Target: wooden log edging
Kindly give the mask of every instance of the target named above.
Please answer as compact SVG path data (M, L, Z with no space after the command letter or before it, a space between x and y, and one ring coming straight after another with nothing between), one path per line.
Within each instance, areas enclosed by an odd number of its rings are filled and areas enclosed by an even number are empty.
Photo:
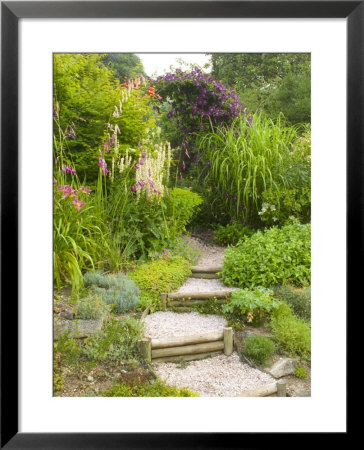
M219 279L220 277L221 276L217 273L207 273L199 272L195 272L191 274L190 278L207 279Z
M181 292L167 293L169 294L162 293L161 296L166 296L166 299L180 300L184 300L184 301L188 300L216 298L217 299L223 299L227 298L231 296L231 290L218 290L220 291L201 292L197 291L193 292Z
M144 338L138 342L138 348L143 358L149 362L165 362L183 360L187 361L190 360L199 359L224 353L227 357L233 353L233 331L231 327L226 327L221 330L212 332L186 336L171 337L167 337L156 339Z
M239 397L263 397L270 396L276 393L278 397L286 397L286 383L283 379L260 387L253 390L245 391L236 396Z
M214 265L210 266L192 266L191 269L192 273L217 273L221 271L222 269L222 265Z

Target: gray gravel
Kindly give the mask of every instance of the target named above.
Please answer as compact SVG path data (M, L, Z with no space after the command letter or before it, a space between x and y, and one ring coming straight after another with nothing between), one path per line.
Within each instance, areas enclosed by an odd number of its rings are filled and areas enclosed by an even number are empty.
M154 338L181 336L185 336L190 335L209 332L219 330L227 325L227 321L222 316L212 315L202 315L196 312L183 313L167 312L159 311L146 316L144 321L146 326L145 333L145 337Z
M174 363L154 364L154 370L170 386L184 387L199 393L203 397L236 397L244 391L255 389L275 381L275 379L269 375L241 362L237 353L235 352L230 356L221 355L211 358L189 362L186 368L179 368L180 366Z
M218 279L207 279L189 278L176 292L180 293L197 292L225 291L232 291L238 288L234 287L230 288L226 286Z

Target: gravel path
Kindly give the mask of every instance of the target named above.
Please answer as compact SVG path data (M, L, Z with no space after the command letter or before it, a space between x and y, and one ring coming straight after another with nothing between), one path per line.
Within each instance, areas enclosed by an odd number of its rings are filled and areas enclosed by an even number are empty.
M229 288L224 285L219 279L207 279L189 278L176 292L182 293L195 292L220 291L225 290L232 291L238 288ZM222 265L224 256L224 253L226 248L204 243L200 240L200 245L203 246L202 256L197 265L205 267L216 265Z
M198 292L219 291L223 290L226 291L232 291L238 288L234 287L230 288L226 286L218 279L207 279L189 278L176 292L182 293L187 292L185 293L192 292Z
M146 326L145 333L145 337L153 338L181 336L203 333L219 330L227 325L227 321L222 316L210 315L201 315L196 312L182 313L178 313L167 311L165 312L159 311L146 316L144 321Z
M266 384L272 383L276 380L269 375L241 362L237 353L235 352L230 356L221 355L211 358L189 362L187 367L178 369L178 365L173 363L157 364L154 365L154 370L158 374L165 380L168 385L180 387L184 387L199 393L202 397L234 397L247 390L255 389Z
M214 245L204 243L200 239L200 245L201 243L203 249L201 258L198 263L198 266L205 266L218 265L222 264L224 256L224 253L226 248Z

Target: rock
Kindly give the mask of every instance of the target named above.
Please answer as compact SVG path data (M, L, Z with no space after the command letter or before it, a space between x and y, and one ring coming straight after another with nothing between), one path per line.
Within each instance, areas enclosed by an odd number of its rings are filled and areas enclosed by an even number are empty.
M292 358L282 358L272 366L269 372L272 376L276 378L280 378L284 376L292 374L296 368L297 364L297 360L296 360Z
M88 381L92 382L94 379L92 376L89 376L87 377Z
M59 336L67 332L69 337L80 338L88 336L95 333L101 329L103 324L103 318L99 319L91 320L84 320L80 319L76 320L64 320L54 323L54 328L53 332L54 340L58 340Z
M68 320L73 320L74 318L74 314L72 310L67 310L62 312L58 315L61 317Z

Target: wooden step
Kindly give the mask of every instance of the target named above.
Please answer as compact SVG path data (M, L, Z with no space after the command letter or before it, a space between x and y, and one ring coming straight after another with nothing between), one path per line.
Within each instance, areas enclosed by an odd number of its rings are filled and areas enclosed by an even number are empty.
M207 273L197 272L193 272L190 277L192 278L205 279L218 279L221 277L216 273Z
M213 265L209 266L192 266L191 269L192 273L216 273L221 271L222 269L222 265Z
M206 292L208 291L196 292L184 292L168 293L167 296L170 299L181 299L185 300L198 299L204 299L215 298L219 299L223 298L227 298L231 296L231 291L225 290L221 290L217 291L212 291Z

